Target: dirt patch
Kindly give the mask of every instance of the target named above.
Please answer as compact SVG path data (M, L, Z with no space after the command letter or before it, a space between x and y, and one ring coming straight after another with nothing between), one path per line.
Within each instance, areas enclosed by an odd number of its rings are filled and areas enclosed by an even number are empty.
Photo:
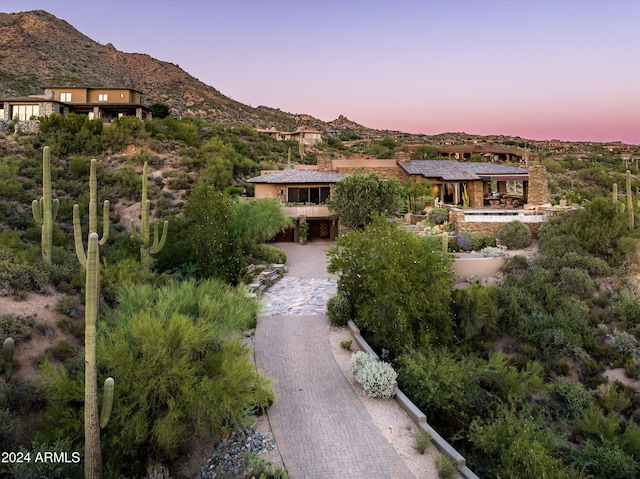
M0 296L0 315L13 314L27 325L31 325L31 338L17 342L15 347L14 358L15 367L14 376L19 382L30 382L40 378L40 370L34 363L35 359L41 356L51 347L63 341L67 342L79 348L83 347L82 343L76 338L60 329L57 324L58 320L65 317L54 310L56 302L60 294L47 295L31 293L22 301L17 301L11 297Z

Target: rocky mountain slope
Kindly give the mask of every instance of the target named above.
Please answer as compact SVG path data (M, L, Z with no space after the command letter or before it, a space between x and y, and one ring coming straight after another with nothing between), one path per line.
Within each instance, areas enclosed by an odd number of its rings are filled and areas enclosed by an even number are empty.
M143 101L148 105L157 102L166 103L174 116L190 115L210 121L227 124L242 122L258 128L274 128L288 131L300 127L323 129L334 128L333 122L326 123L307 115L286 113L276 108L262 107L255 108L230 99L215 88L198 80L174 64L158 60L146 54L126 53L116 50L112 44L103 45L84 35L67 22L41 10L8 14L0 12L0 98L36 94L42 94L44 86L95 86L132 88L141 91L144 95ZM350 121L350 127L363 131L370 130Z

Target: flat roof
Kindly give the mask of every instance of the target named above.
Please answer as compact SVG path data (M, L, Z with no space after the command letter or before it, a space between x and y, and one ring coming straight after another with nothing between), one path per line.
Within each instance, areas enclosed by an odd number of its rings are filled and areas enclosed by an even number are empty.
M476 180L480 180L484 177L491 177L499 175L506 175L517 178L528 177L528 170L520 168L496 163L486 162L461 162L454 160L414 160L405 162L399 161L397 163L408 175L420 175L427 178L440 178L445 181Z
M280 184L309 183L335 183L343 179L345 175L335 172L322 172L315 170L286 169L276 172L263 175L249 179L248 182L255 183Z

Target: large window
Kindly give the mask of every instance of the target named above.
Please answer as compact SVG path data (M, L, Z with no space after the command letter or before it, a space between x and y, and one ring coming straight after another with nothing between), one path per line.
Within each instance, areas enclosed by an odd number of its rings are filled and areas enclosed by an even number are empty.
M98 101L103 102L104 100L104 102L108 101L108 94L104 93L100 93L99 95L98 93Z
M71 92L61 92L60 95L60 101L63 102L71 102Z
M12 109L12 119L16 118L20 121L25 121L31 119L31 117L37 118L39 115L39 105L14 105Z
M326 186L320 187L313 186L315 187L293 188L288 188L288 197L287 201L291 203L309 203L317 205L324 204L328 199L330 192L330 187Z

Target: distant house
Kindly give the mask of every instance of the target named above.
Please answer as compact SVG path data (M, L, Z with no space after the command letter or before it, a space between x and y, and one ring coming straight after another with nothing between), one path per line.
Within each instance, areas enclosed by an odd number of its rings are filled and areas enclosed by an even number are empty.
M100 119L107 123L114 119L124 116L135 116L141 119L151 119L151 110L141 104L142 93L136 90L123 88L87 87L45 87L43 95L33 95L25 97L6 98L0 101L0 119L6 122L11 120L26 121L55 113L66 115L70 113L85 114L91 119Z
M286 204L285 212L303 222L309 223L309 237L335 238L338 230L325 203L334 185L343 178L358 171L375 173L382 178L397 177L405 184L411 177L417 181L429 181L434 196L444 205L463 205L470 209L482 209L506 212L521 209L525 206L539 206L549 202L545 167L534 167L526 169L490 162L460 162L453 160L380 160L367 158L351 159L337 159L319 158L316 166L300 165L293 169L274 171L265 171L262 175L248 180L255 185L255 198L275 197ZM290 239L295 239L297 226Z
M292 132L285 132L276 130L272 128L270 129L258 129L258 133L263 133L273 137L278 140L289 140L301 142L306 146L311 146L322 141L322 132L317 130L307 129L299 129Z

